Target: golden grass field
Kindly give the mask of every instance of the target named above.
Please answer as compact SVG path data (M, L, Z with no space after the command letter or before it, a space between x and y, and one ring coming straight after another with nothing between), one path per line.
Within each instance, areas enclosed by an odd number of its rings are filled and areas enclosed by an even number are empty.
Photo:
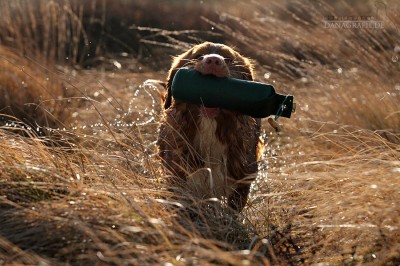
M0 265L400 265L400 3L396 1L287 1L276 3L265 1L141 1L13 0L0 3ZM216 199L195 199L191 195L177 196L168 191L156 152L157 129L161 114L158 86L144 81L151 79L165 79L171 57L180 53L192 44L207 40L219 41L235 47L255 62L258 81L273 84L278 92L294 94L298 109L291 119L279 119L284 129L277 134L264 122L263 132L266 148L248 204L242 213L236 215ZM366 16L370 19L382 21L384 28L344 29L324 27L328 16Z

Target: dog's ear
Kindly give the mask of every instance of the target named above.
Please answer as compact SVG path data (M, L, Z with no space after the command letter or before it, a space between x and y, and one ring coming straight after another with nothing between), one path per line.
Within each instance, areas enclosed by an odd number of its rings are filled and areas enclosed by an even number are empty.
M186 52L174 58L173 61L172 65L169 71L166 83L166 86L167 92L165 96L164 109L168 109L172 104L172 91L171 93L172 82L175 75L178 70L183 67L188 63L190 62L192 53L193 53L193 47Z
M242 78L245 80L253 81L255 79L254 70L254 65L252 60L240 55L240 58L244 59L242 60L244 61L242 66L240 66L242 75Z

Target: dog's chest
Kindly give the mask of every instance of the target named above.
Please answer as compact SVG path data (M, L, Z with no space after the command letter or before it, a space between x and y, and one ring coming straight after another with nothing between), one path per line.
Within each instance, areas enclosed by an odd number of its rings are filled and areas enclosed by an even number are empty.
M221 142L216 135L217 123L215 119L211 119L204 117L202 117L198 127L199 127L194 141L195 147L204 162L204 167L210 168L212 177L211 176L212 189L219 194L224 194L224 191L229 184L227 184L227 145L222 143Z

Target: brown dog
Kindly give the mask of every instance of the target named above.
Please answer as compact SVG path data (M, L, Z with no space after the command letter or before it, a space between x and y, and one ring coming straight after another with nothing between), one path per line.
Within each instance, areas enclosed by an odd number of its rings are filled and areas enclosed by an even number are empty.
M196 190L202 197L210 197L227 198L229 206L238 211L242 210L246 203L251 183L255 178L257 170L257 161L262 153L263 143L259 140L261 120L257 119L231 111L218 108L210 108L200 105L196 105L179 102L175 102L171 94L171 84L177 70L183 67L195 69L205 75L214 75L218 77L231 77L246 80L253 80L253 68L250 60L242 56L237 52L225 45L207 42L196 46L175 58L167 78L167 93L164 99L165 112L160 127L158 141L159 153L166 171L172 175L171 181L173 185Z

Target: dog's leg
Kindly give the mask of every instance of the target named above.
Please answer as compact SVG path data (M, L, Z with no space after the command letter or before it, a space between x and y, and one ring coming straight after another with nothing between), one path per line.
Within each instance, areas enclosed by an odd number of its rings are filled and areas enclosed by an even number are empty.
M233 209L239 212L243 209L246 204L250 188L250 184L241 184L229 195L228 200L228 206Z
M204 198L213 197L212 192L214 188L214 182L211 169L209 168L201 168L187 176L187 180L186 183L191 192L195 194L195 196L198 196Z
M248 196L250 189L251 183L256 179L257 173L255 173L248 176L241 180L236 184L236 188L228 197L228 206L235 210L239 212L243 209L247 202Z

